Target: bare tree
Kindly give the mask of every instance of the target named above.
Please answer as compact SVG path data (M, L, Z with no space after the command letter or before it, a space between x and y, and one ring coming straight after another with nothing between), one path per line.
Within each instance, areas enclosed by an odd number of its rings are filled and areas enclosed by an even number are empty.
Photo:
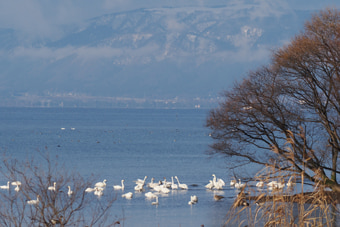
M86 188L94 185L94 180L92 176L87 181L76 172L72 172L51 159L47 153L39 152L39 155L29 160L21 161L7 157L3 157L1 168L2 179L5 179L10 182L9 189L2 189L0 192L1 203L0 210L0 225L3 226L104 226L114 226L115 222L113 215L109 213L116 198L114 194L105 195L105 199L96 196L85 192ZM70 185L70 193L68 187ZM57 158L52 159L57 161Z
M273 57L270 64L250 73L245 80L224 93L225 101L217 108L211 111L206 125L212 129L212 137L216 140L212 146L212 152L227 155L235 164L230 168L236 168L248 163L254 163L265 166L269 165L284 171L301 173L312 182L320 179L333 190L340 192L340 186L337 180L339 159L338 155L340 148L339 128L340 124L340 76L339 72L340 60L340 11L327 9L316 14L305 25L305 29L287 45L273 52Z

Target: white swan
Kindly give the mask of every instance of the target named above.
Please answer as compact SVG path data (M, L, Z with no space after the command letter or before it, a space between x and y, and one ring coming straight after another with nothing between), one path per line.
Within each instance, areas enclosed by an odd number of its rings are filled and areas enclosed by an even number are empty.
M157 197L154 193L150 192L146 192L148 193L145 193L145 197L149 199L152 199Z
M235 188L240 189L244 187L246 185L240 181L242 180L240 179L239 178L239 182L235 183Z
M9 182L8 180L7 185L4 185L0 186L0 189L9 189L10 180Z
M95 191L95 188L91 188L90 187L86 188L85 192L87 192L87 193Z
M284 179L282 184L282 182L272 181L271 182L266 185L268 185L268 189L271 190L283 189L285 186Z
M135 182L139 182L137 183L135 184L137 184L134 188L135 191L143 191L144 189L145 182L147 178L147 176L145 176L144 180L140 181L140 179L139 179Z
M15 189L13 189L17 192L20 190L19 185L16 185Z
M53 191L57 190L56 189L56 181L55 183L54 181L53 186L49 186L48 189L48 190Z
M279 189L283 189L285 186L285 182L283 178L282 182L278 182L277 187Z
M264 186L264 182L262 181L260 181L256 183L256 187L258 188L262 188Z
M158 205L159 204L158 200L158 196L156 196L156 201L151 203L153 205Z
M67 192L68 196L71 196L73 193L72 189L71 191L71 186L68 186L68 194Z
M162 183L165 187L170 188L171 187L171 183L166 181L166 179L164 176L164 181L162 181Z
M290 188L294 186L294 183L290 181L288 182L286 183L288 184L286 184L288 188Z
M267 186L270 187L276 187L278 183L277 181L272 181L268 183Z
M124 183L125 180L121 180L121 185L115 185L113 186L114 190L124 190L124 186L125 188Z
M205 188L210 189L211 189L215 186L214 185L212 180L209 180L209 183L205 185Z
M217 179L215 174L212 174L212 176L216 179L216 183L217 182L223 186L225 186L225 182L222 180L224 179L218 178Z
M161 188L160 192L166 194L167 194L171 191L164 185L161 185L160 188Z
M35 205L39 203L39 197L41 196L37 195L37 199L35 200L31 200L27 201L27 204L31 205Z
M155 183L154 180L154 178L152 178L150 183L149 183L146 185L150 188L153 188L159 185L159 183Z
M99 187L103 188L106 187L106 181L108 180L104 179L103 182L97 182L95 185L95 187Z
M19 181L15 181L11 183L11 185L16 186L20 186L21 184L21 182Z
M103 190L105 190L101 187L96 187L95 190L94 195L97 195L99 197L103 195Z
M154 186L153 190L161 193L167 194L171 191L164 185L159 185L155 187Z
M127 192L129 193L122 194L122 197L127 199L131 199L133 197L133 193L131 192Z
M178 187L181 189L185 189L184 190L188 189L188 186L185 184L181 184L179 181L177 176L175 176L175 180L176 179L178 183Z
M13 181L11 184L11 185L16 186L14 190L17 192L20 191L20 187L18 186L21 186L21 182L19 181Z
M238 182L234 179L230 181L230 186L232 187Z
M296 184L292 182L292 177L294 176L291 176L288 181L286 185L287 185L288 188L290 188L294 186Z
M194 196L191 196L191 200L187 203L190 205L196 204L198 201L198 197L196 195L192 195Z
M172 180L171 184L171 188L174 190L178 189L178 185L174 183L174 181L173 176L171 178Z
M162 188L162 186L160 185L156 186L152 189L157 192L161 192Z
M139 191L140 192L144 190L144 185L142 184L137 184L134 188L135 191Z
M225 186L225 182L221 179L219 178L217 179L215 174L212 174L213 178L213 182L214 188L219 190L223 189L223 186Z
M142 184L143 183L144 185L147 178L147 177L146 175L142 181L142 179L138 179L135 181L133 181L137 184Z

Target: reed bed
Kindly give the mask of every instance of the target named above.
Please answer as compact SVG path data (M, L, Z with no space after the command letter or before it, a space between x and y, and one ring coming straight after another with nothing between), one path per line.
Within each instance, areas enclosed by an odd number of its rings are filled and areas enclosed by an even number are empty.
M267 167L255 176L255 182L263 182L264 187L257 187L249 182L241 190L227 214L226 219L225 226L304 226L310 227L319 226L323 226L332 227L337 226L338 221L340 224L339 210L337 206L340 200L340 195L332 192L325 188L323 182L319 181L314 184L311 191L305 192L305 184L303 174L295 174L291 175L292 171L283 170ZM272 180L285 187L274 187L270 188L268 185Z

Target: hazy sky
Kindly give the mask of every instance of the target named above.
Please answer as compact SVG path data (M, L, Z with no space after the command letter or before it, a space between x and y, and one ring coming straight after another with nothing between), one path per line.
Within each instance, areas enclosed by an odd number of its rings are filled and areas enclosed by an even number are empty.
M313 9L317 10L327 7L340 7L340 1L336 0L251 0L183 0L107 0L56 0L48 0L44 1L40 0L2 0L0 3L0 28L11 28L22 33L25 37L38 38L57 38L62 36L60 25L79 25L87 19L109 13L134 9L138 8L159 7L166 6L170 7L189 6L201 6L226 5L235 4L233 5L256 4L265 12L274 8L287 9Z

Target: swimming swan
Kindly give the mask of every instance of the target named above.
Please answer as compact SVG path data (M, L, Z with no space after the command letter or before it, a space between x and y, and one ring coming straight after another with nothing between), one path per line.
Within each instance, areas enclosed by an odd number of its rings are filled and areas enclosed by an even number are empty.
M214 185L212 180L209 180L209 183L205 185L205 188L210 189L211 189L215 186Z
M135 181L133 181L137 184L145 184L145 182L147 178L147 177L146 175L142 181L142 179L138 179Z
M11 183L11 185L16 186L20 186L21 184L21 182L19 181L15 181Z
M154 193L150 192L146 192L148 193L145 193L145 197L149 199L152 199L157 197Z
M53 191L57 190L56 189L56 181L55 183L54 181L53 186L49 186L48 189L48 190Z
M37 199L35 200L31 200L27 201L27 204L31 205L35 205L39 203L39 197L41 196L37 195Z
M194 196L191 196L191 200L187 203L190 205L196 204L198 201L198 199L196 195L192 195Z
M170 188L171 187L171 183L166 181L166 179L164 176L164 181L162 181L162 186L163 184L166 188Z
M137 184L134 189L136 191L143 191L144 189L145 182L147 178L147 176L145 176L144 180L141 181L139 178L136 182L136 184Z
M188 186L185 184L181 184L179 181L177 176L175 176L175 180L176 179L178 183L178 187L181 189L185 189L184 190L188 189Z
M152 189L158 192L167 194L171 191L164 185L159 185L155 187Z
M8 180L7 185L4 185L0 186L0 189L9 189L10 180L9 182Z
M85 192L87 192L87 193L95 191L95 188L91 188L90 187L86 188Z
M279 188L277 189L282 189L286 186L285 185L284 179L283 181L278 183L277 187Z
M164 185L161 185L160 188L161 188L160 192L163 193L167 194L171 191Z
M113 186L114 190L124 190L124 186L125 188L124 183L125 180L121 180L121 185L115 185Z
M20 190L19 185L16 185L15 189L13 189L17 192Z
M162 188L162 186L160 185L156 186L152 189L157 192L161 192Z
M131 199L133 197L133 193L131 192L127 192L129 193L122 194L122 197L127 199Z
M256 185L256 187L261 188L264 186L264 182L263 181L259 181Z
M108 180L104 179L103 182L97 182L95 185L95 187L99 187L103 188L106 187L106 181Z
M158 205L159 204L158 200L158 196L156 196L156 201L151 203L153 205Z
M171 188L174 190L178 189L178 185L174 183L174 180L172 175L171 180L172 178Z
M154 178L152 178L150 183L149 183L146 185L150 188L153 188L159 185L159 183L154 183Z
M278 183L277 181L272 181L268 183L267 186L270 187L276 187Z
M217 179L215 174L212 174L213 178L213 182L214 188L219 190L223 189L223 186L225 186L225 182L220 178Z
M135 191L140 191L140 192L144 190L144 185L142 184L137 184L134 188Z
M235 183L235 188L240 189L244 187L246 185L240 181L242 180L240 178L238 183Z
M273 190L282 189L285 187L284 179L282 184L282 182L272 181L271 182L267 184L269 190Z
M96 196L101 197L103 195L103 191L104 189L100 187L96 187L95 190L94 195L98 195Z
M68 186L68 196L70 197L73 193L72 189L71 191L71 186Z
M288 188L292 187L296 184L293 182L292 181L292 177L294 176L291 176L288 181L286 185Z

